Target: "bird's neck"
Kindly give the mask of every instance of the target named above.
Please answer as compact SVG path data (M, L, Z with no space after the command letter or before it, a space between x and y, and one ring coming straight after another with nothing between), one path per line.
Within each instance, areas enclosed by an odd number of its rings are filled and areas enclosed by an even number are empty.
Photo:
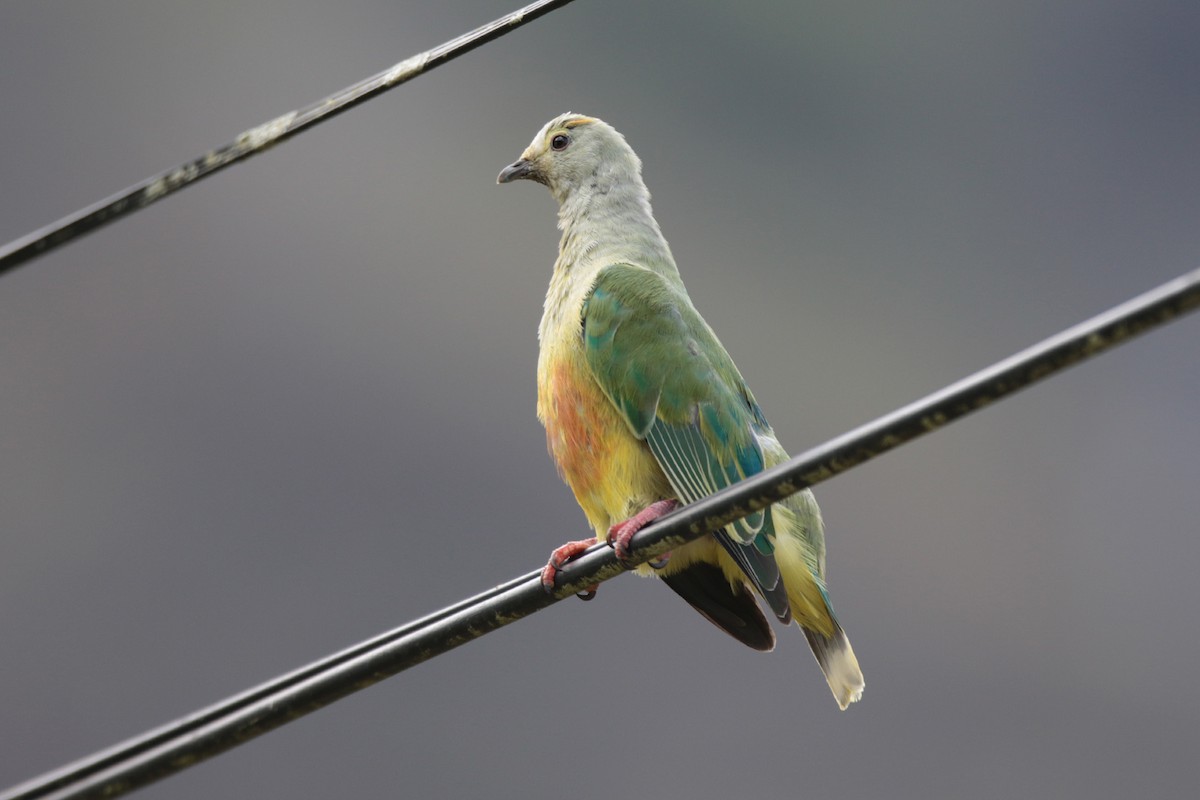
M638 174L629 175L593 175L588 184L577 188L561 199L558 225L562 232L556 271L571 270L594 261L601 261L605 265L629 261L655 269L664 268L674 273L674 262L666 241L652 213L649 193Z
M578 328L581 306L601 270L613 264L634 264L658 272L672 282L682 285L668 245L652 213L649 193L638 174L594 175L588 185L576 188L560 199L558 227L562 230L559 253L549 287L539 334L544 343L556 330L573 331Z

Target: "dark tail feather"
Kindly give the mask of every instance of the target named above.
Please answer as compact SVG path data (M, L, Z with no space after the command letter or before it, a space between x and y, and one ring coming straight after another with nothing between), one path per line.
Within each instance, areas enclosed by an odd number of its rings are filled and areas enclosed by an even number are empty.
M661 578L665 583L709 621L742 643L758 651L771 651L775 645L775 636L752 593L742 584L732 588L720 567L708 563L698 562L679 572Z
M724 531L714 532L714 537L739 566L747 577L759 591L779 620L786 625L793 620L786 589L774 556L760 552L753 544L741 544L735 541Z

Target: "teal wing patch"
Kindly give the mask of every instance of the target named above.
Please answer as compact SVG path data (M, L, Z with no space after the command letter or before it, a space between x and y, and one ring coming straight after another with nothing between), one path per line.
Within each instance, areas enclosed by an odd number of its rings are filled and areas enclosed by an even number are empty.
M762 470L762 453L755 445L732 451L733 460L721 462L715 450L708 446L705 435L698 424L671 425L660 420L649 429L645 438L653 453L682 499L693 502ZM764 554L772 554L773 548L763 529L767 517L763 509L732 523L730 533L738 543L758 545Z
M770 429L727 353L681 289L651 270L628 265L614 265L601 272L583 308L583 335L587 362L596 380L636 437L645 440L681 501L688 504L763 470L764 456L757 434ZM791 619L787 598L774 556L772 515L761 509L713 534L780 618Z

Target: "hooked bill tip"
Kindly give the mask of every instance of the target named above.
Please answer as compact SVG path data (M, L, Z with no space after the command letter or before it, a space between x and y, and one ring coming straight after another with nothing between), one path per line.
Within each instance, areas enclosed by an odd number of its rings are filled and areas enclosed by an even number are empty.
M501 170L497 177L497 183L502 184L521 179L526 179L531 177L532 167L532 163L524 159L521 159L517 161Z

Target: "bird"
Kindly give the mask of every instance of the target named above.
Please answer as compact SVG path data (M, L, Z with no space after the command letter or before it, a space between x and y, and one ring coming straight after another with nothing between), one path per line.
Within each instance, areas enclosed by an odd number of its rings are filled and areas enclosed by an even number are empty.
M549 452L597 536L557 547L541 574L544 587L552 592L558 568L597 542L608 542L624 561L634 533L667 513L789 458L724 346L693 305L653 211L640 160L621 133L599 118L567 112L546 122L517 160L498 173L497 184L526 180L544 184L558 203L559 246L538 330L537 413L545 428ZM860 699L865 682L854 651L832 608L825 584L826 555L822 517L811 491L806 490L673 550L664 561L637 567L639 574L657 576L714 625L755 650L771 651L776 637L755 596L783 623L795 621L802 630L841 710Z

